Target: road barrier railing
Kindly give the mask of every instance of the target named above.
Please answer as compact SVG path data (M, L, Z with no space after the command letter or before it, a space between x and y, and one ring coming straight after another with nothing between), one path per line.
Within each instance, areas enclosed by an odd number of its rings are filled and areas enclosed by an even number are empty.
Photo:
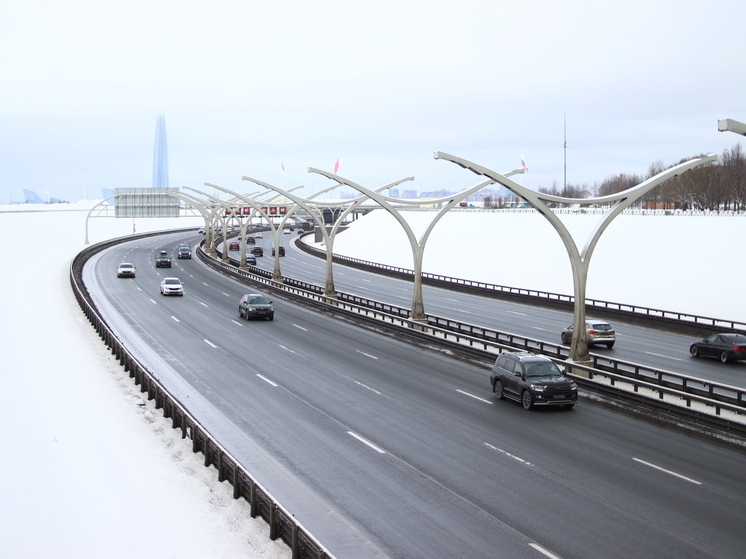
M637 321L656 324L676 331L685 333L728 330L746 332L746 323L730 320L701 316L685 313L592 299L586 299L586 309L598 318L609 317L621 317L632 322ZM498 298L510 299L562 308L572 311L574 300L573 296L523 288L510 287L437 274L422 273L423 284ZM412 281L414 276L413 270L363 260L336 254L332 257L334 262L407 280ZM326 252L301 241L296 243L297 247L307 253L325 259Z
M336 299L325 296L321 286L286 277L280 282L273 280L270 273L253 266L246 270L237 269L238 260L230 258L229 264L211 257L199 248L200 258L213 268L320 305L392 326L422 340L437 340L464 349L478 356L487 364L503 351L523 350L546 355L563 367L584 387L616 395L638 402L654 403L659 408L704 420L722 429L746 435L746 389L688 376L674 372L610 358L592 353L587 365L568 362L569 347L432 315L427 315L427 323L409 320L409 309L341 292L336 292Z
M139 238L191 230L190 228L135 235L109 240L84 249L74 258L70 268L70 281L73 292L83 312L105 344L143 393L147 393L148 400L154 401L155 409L163 409L163 417L170 418L174 429L181 429L182 438L190 438L192 442L192 452L204 454L204 466L216 468L219 482L227 480L232 484L234 499L244 498L250 505L250 517L261 516L269 525L269 537L273 540L280 539L292 549L292 558L333 559L333 555L305 529L295 517L287 510L248 472L235 457L210 434L195 416L159 382L153 372L143 365L125 346L98 311L94 302L83 281L83 268L86 262L97 253L117 244Z

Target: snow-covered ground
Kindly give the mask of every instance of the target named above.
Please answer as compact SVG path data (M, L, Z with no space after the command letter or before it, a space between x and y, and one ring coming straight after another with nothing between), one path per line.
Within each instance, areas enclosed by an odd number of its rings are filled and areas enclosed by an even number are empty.
M746 298L743 291L746 261L740 254L740 247L746 235L746 216L624 215L615 218L603 233L590 261L587 292L588 298L742 322L746 322ZM423 263L423 271L501 285L572 295L573 287L568 254L557 233L547 220L537 213L495 212L465 210L448 213L436 225L427 242ZM411 250L403 229L389 213L378 209L355 222L333 242L335 253L405 268L412 268ZM601 218L601 214L561 214L561 219L581 250ZM412 211L403 213L419 240L435 213Z
M0 422L6 429L0 460L1 557L109 558L152 557L261 557L270 559L290 557L290 550L282 543L268 540L268 526L262 519L251 519L245 501L233 501L228 483L218 484L215 470L203 468L201 460L141 394L101 342L81 312L71 292L68 277L70 261L84 247L86 211L39 211L15 214L19 209L56 210L62 207L0 207L0 233L8 246L2 275L0 349L4 396L0 411ZM739 254L746 217L619 216L604 234L592 259L588 297L746 321L746 300L740 292L746 264ZM495 283L572 294L568 257L554 230L537 214L457 212L444 218L431 235L425 257L425 271ZM412 267L408 244L398 224L385 211L377 211L356 222L336 240L336 252L403 267ZM133 233L133 219L95 218L90 221L90 243ZM136 232L202 225L198 218L136 220ZM566 221L581 246L600 216L568 215ZM410 212L405 215L419 235L434 214Z
M3 213L20 207L0 206L0 236L6 240L6 254L0 284L0 368L3 387L0 421L4 431L0 464L0 558L133 558L290 558L290 550L283 542L268 540L269 528L264 520L250 518L247 502L233 499L230 484L217 482L216 470L204 468L202 454L192 454L191 447L143 397L97 336L77 304L69 284L69 264L84 246L86 212ZM90 243L133 233L132 219L97 218L90 221ZM136 220L137 232L200 225L195 218Z

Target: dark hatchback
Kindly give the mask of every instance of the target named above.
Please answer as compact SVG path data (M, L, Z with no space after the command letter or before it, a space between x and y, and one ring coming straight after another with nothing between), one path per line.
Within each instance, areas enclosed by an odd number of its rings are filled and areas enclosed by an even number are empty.
M263 255L263 251L262 247L256 246L253 249L252 247L251 253L255 256L262 257Z
M719 358L721 362L726 363L731 361L746 360L746 335L734 333L722 333L712 335L702 340L692 343L690 347L690 354L694 357L706 356Z
M525 409L530 410L535 406L546 405L560 405L571 409L577 401L578 392L576 383L565 376L556 364L549 358L528 352L504 352L498 357L492 369L491 384L496 397L500 400L507 398L515 400L521 403Z
M239 304L239 317L243 317L247 320L254 318L258 319L261 318L273 320L274 316L274 310L272 305L272 301L262 294L253 293L243 295Z

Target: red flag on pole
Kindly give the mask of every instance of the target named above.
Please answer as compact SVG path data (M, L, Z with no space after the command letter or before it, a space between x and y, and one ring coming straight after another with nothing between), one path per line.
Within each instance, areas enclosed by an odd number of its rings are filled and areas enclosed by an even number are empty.
M340 165L340 161L338 157L335 163L333 170L334 174L337 174Z

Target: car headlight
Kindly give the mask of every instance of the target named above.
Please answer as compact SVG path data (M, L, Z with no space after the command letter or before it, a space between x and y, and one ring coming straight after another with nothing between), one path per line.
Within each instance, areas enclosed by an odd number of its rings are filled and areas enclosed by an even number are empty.
M536 385L532 384L531 387L531 389L535 392L543 393L545 389L545 386L541 385Z

